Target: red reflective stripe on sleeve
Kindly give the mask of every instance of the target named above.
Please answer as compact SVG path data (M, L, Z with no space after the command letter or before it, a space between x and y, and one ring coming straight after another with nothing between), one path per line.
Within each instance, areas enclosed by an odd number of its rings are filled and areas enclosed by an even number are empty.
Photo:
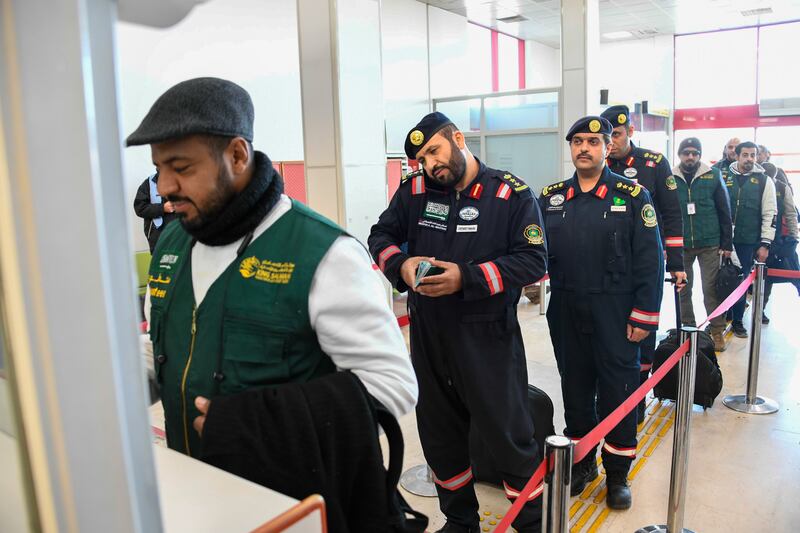
M684 243L683 238L682 236L678 237L666 237L665 240L665 246L670 247L683 247Z
M494 263L492 261L484 263L478 265L481 269L487 282L488 287L490 291L490 295L494 295L503 291L503 285L502 278L499 271Z
M379 255L378 259L379 259L378 265L381 271L385 271L385 265L387 260L393 256L401 252L400 248L395 245L391 245L383 250Z
M653 313L644 311L634 308L631 312L630 316L630 320L641 323L649 325L658 325L659 319L659 313L657 312Z

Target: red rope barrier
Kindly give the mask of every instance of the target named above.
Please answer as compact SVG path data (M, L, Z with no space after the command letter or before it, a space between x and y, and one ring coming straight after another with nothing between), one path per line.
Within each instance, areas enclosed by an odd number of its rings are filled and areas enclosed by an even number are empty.
M800 271L789 270L777 269L767 269L767 276L775 277L788 278L800 279Z
M574 448L573 463L579 462L626 416L630 413L654 386L661 381L664 377L688 351L690 345L688 338L664 363L621 404L601 422L581 439ZM516 517L532 492L536 489L544 478L547 460L544 459L496 528L494 533L505 533L511 523ZM745 294L747 290L754 280L756 274L754 269L741 283L709 316L701 326L711 319L724 313Z

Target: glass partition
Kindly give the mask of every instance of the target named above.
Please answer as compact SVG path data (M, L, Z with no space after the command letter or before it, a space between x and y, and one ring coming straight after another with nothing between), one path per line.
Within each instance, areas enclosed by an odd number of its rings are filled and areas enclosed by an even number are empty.
M542 128L558 128L559 92L543 92L545 93L519 94L486 98L485 102L486 114L486 129L490 131Z

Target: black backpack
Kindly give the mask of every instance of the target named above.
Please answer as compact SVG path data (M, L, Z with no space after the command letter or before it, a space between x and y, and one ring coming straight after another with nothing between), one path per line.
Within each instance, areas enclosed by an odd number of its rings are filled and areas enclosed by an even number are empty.
M719 271L716 282L716 295L719 302L723 301L741 284L743 277L741 268L733 264L732 259L721 257Z
M395 417L379 402L375 401L375 419L386 435L389 445L389 461L386 478L387 493L389 500L388 504L389 526L388 531L392 533L424 533L429 521L427 516L411 508L397 488L402 469L404 449L404 441L400 427Z

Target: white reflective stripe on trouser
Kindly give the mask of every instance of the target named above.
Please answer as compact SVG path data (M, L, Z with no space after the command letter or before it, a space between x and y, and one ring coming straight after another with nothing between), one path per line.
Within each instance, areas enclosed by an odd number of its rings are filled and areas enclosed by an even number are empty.
M503 481L504 490L508 499L514 500L520 496L520 491L515 490L507 484L507 482ZM541 482L531 493L528 497L526 501L533 501L537 497L542 494L544 487L544 482Z
M447 480L443 481L441 480L434 474L433 478L435 483L443 488L451 491L455 491L464 486L472 480L473 476L471 467L463 472L458 474Z
M617 447L611 445L606 442L603 446L603 450L615 455L634 458L636 455L636 447L629 448L625 448Z

